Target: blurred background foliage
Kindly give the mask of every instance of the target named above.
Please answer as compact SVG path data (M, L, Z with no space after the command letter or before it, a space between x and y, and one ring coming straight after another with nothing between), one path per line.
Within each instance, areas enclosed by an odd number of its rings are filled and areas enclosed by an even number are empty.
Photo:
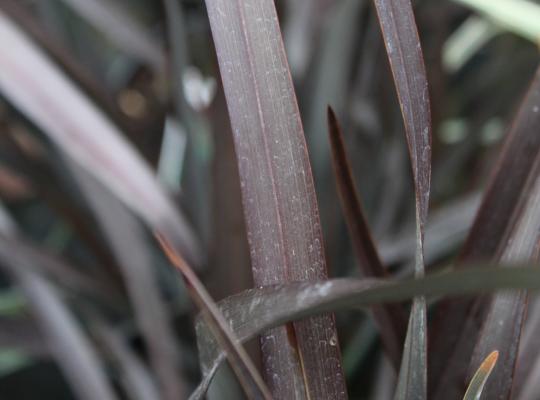
M0 0L0 11L16 22L115 123L156 171L161 182L171 193L194 227L206 257L199 274L216 300L251 286L251 276L232 138L204 3L198 0ZM123 210L109 213L109 224L93 209L87 190L100 193L104 188L84 188L47 137L4 98L0 97L0 193L5 215L20 227L21 237L9 243L8 252L34 251L43 259L63 260L38 269L58 292L91 344L106 372L124 398L135 398L126 387L126 365L139 365L143 374L155 375L137 309L144 306L146 293L133 294L121 265L127 262L109 235L119 234L126 245L136 249L148 260L164 316L178 355L176 372L189 392L200 379L193 328L194 308L188 300L181 278L172 270L143 229ZM277 6L307 138L319 202L330 276L356 276L358 272L341 212L332 172L326 126L326 106L331 104L341 120L358 187L383 261L399 276L411 275L414 256L414 196L400 113L379 27L371 2L359 0L277 0ZM540 3L522 0L416 0L414 6L429 79L434 128L431 209L426 235L426 264L429 271L448 266L472 222L484 184L509 123L539 62ZM0 399L75 399L71 384L51 356L51 349L28 309L27 299L9 273L0 274ZM337 314L345 371L352 398L387 398L392 393L391 368L382 357L375 327L368 316ZM135 226L135 236L112 231L122 218ZM232 384L216 398L238 398ZM18 48L3 48L1 52L16 52ZM219 379L231 383L226 373Z

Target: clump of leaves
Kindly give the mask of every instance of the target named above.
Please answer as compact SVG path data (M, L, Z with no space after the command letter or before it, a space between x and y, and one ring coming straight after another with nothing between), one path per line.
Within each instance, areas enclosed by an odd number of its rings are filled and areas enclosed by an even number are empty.
M375 399L534 399L540 397L537 382L539 355L534 339L539 307L528 291L540 289L540 180L540 68L535 74L498 152L489 148L496 159L470 229L456 215L443 207L445 191L460 192L460 184L448 184L450 169L470 171L471 156L486 144L471 137L446 154L436 133L457 142L466 124L489 131L485 140L494 140L490 110L504 107L497 101L480 98L489 105L465 122L441 121L441 107L464 103L478 90L467 73L467 60L494 37L495 29L472 35L478 41L458 55L462 33L451 41L451 55L442 56L444 40L426 47L430 58L453 59L450 72L468 77L457 99L446 102L439 86L444 73L426 64L411 0L376 0L369 6L346 0L332 6L323 1L284 3L286 45L304 43L290 70L274 0L205 0L207 13L190 3L167 0L157 9L141 0L139 6L154 11L168 33L168 49L131 8L111 0L64 0L55 5L5 0L0 6L0 43L5 50L0 56L0 91L7 106L0 116L5 135L0 143L1 188L16 198L0 210L0 261L9 283L20 288L27 302L10 315L0 315L0 327L16 318L26 330L34 328L23 319L25 307L31 310L50 351L41 350L56 362L75 395L82 399L150 399L209 398L343 399L371 394ZM84 20L76 35L101 44L110 51L89 50L96 65L86 66L84 51L76 57L63 49L70 32L51 34L42 22ZM191 44L208 38L199 32L207 23L214 43L221 82L212 105L207 104L213 86L197 75L215 63L213 54ZM451 28L470 17L464 9L446 5L441 12L425 11ZM326 176L331 167L336 187L314 178L307 150L313 142L332 156L317 156L313 164ZM352 57L335 49L337 36L349 50L362 37L352 88L345 87ZM329 86L343 99L351 97L351 110L319 109ZM305 111L327 122L328 137L304 131L301 114ZM471 5L505 26L516 27L517 11L506 26L500 7L470 0ZM352 258L359 268L331 280L328 266L346 265ZM38 217L53 223L44 236L30 204L46 205ZM430 226L428 214L431 194L439 222ZM325 29L324 10L339 9ZM27 340L13 345L32 356ZM365 315L352 314L342 321L343 310L363 310ZM474 20L466 26L484 27L491 22ZM364 132L357 144L348 131ZM156 136L164 145L158 150L150 145ZM318 203L316 189L320 183L325 192ZM165 170L156 177L152 168L155 163ZM521 1L521 8L537 11L534 5ZM395 155L408 154L409 167ZM355 11L362 26L353 30ZM157 178L164 175L170 194ZM337 117L346 114L344 131ZM366 387L359 391L351 375ZM416 13L422 30L425 17ZM436 82L430 97L429 78ZM251 339L258 339L254 346L243 347ZM251 289L239 282L252 279ZM342 211L329 200L333 194ZM494 77L501 73L484 66ZM171 263L184 279L171 272ZM318 96L309 102L310 89ZM448 231L462 235L456 241Z

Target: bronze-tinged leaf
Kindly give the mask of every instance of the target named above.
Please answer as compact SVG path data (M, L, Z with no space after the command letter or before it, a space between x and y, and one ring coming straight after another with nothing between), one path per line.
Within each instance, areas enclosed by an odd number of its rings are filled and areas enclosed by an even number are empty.
M416 249L415 274L419 277L424 275L424 227L427 217L429 202L431 171L431 115L427 80L422 51L410 0L374 0L375 5L394 81L403 118L415 185L416 211ZM425 399L427 395L427 355L426 308L425 299L420 297L413 301L396 394L395 399Z
M362 205L357 192L344 144L340 126L333 111L329 106L328 115L329 136L332 154L333 165L340 199L345 219L351 238L353 248L357 257L362 274L366 277L382 278L387 276L387 272L383 266L379 256L363 211ZM398 304L383 307L377 306L373 308L374 318L379 327L383 344L396 369L399 368L407 320L404 309Z
M274 0L207 0L206 2L233 131L238 163L254 280L257 286L305 280L325 280L327 276L318 209L302 125L283 45ZM265 378L275 398L343 399L347 397L333 315L323 315L264 333L261 342Z

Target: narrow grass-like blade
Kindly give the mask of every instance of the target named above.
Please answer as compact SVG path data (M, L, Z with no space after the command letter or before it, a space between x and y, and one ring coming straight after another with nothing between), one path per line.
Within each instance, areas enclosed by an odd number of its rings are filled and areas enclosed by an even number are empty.
M66 163L69 166L80 187L85 199L94 212L96 219L116 258L126 287L137 325L144 339L148 352L148 357L164 400L173 400L185 397L187 389L179 368L180 360L180 353L169 317L166 312L167 308L159 289L154 269L150 245L146 239L142 224L119 200L84 170L68 159Z
M93 101L99 105L100 109L120 127L124 130L131 132L139 132L141 128L139 123L128 118L119 106L116 100L102 84L92 71L90 66L79 61L67 50L60 39L47 28L45 23L33 14L29 10L24 4L17 0L3 0L0 4L0 9L28 35L38 47L44 51L73 81L77 82L78 87Z
M95 230L95 226L88 213L76 198L75 202L70 189L74 189L71 182L66 182L65 176L57 166L58 162L57 154L52 154L48 152L45 145L29 134L12 131L5 136L0 148L1 157L18 172L22 173L32 184L37 196L72 227L74 235L81 239L96 258L96 262L91 268L97 276L106 277L106 279L100 279L100 286L114 288L119 292L123 291L116 263L105 244ZM55 270L62 269L61 260L44 264L42 268ZM24 141L35 149L41 149L31 153L27 152L21 145ZM69 272L64 273L60 283L65 282L65 278L72 275L71 271L75 271L79 268L68 268ZM32 252L28 248L25 252ZM118 304L116 301L109 304Z
M378 304L408 300L416 296L435 296L462 295L504 289L540 289L540 269L518 267L513 268L494 268L490 270L479 268L435 274L404 281L344 278L315 283L301 282L249 290L221 301L218 306L238 338L244 341L269 328L283 324L289 321L331 311L360 309ZM193 397L201 399L220 363L225 359L225 355L203 319L199 317L197 325L197 334L203 368L203 381Z
M38 324L52 352L74 393L82 400L116 400L116 395L106 376L98 357L89 339L84 333L52 284L32 270L32 265L23 257L13 257L12 249L0 248L0 260L3 267L21 289ZM3 236L15 238L19 235L17 226L4 209L0 206L0 231Z
M533 179L540 154L540 77L539 69L513 123L489 183L480 208L465 244L460 258L462 262L509 259L516 261L527 259L534 256L532 245L537 235L534 231L534 223L539 224L538 220L527 220L523 218L539 218L534 215L527 215L526 202L535 195ZM462 386L477 338L490 306L488 299L479 299L474 303L468 299L458 299L442 303L439 314L435 317L432 342L432 351L439 356L433 358L431 363L433 376L431 385L436 391L434 396L447 396L451 398L462 393ZM519 343L525 297L521 297L512 311L502 312L499 316L509 330L507 334L513 336L511 347ZM507 363L513 364L517 347L509 355L506 351L507 346L499 343L497 348L501 353L501 367L498 371L513 370L513 366L506 368ZM506 318L516 318L511 329ZM536 206L530 205L528 212L534 212ZM467 264L458 264L457 268L465 268ZM495 333L485 331L489 337ZM484 355L488 353L491 349L484 349ZM507 297L506 306L511 306ZM531 224L526 230L524 224ZM491 380L494 384L498 378Z
M274 0L206 0L207 7L235 140L254 279L256 286L305 280L323 280L327 278L325 257L314 186L299 111L283 45ZM261 345L265 378L275 398L343 399L347 397L333 315L323 315L264 333L261 339Z
M335 176L346 223L348 227L354 250L358 259L360 268L364 276L378 278L387 277L387 272L383 266L372 238L355 185L354 180L346 152L340 127L333 110L328 107L328 121L330 142ZM398 369L407 321L405 310L398 304L389 306L373 308L374 318L379 327L382 340L390 358Z
M527 305L528 294L523 291L515 293L496 293L490 301L487 315L477 341L471 361L471 366L477 365L487 354L495 349L499 350L501 357L500 366L493 373L493 379L485 385L483 399L497 399L501 400L509 398L511 393L516 362ZM505 263L531 260L538 261L540 254L540 188L540 152L535 166L531 171L530 179L518 206L519 212L515 217L515 225L506 240L500 259ZM534 134L538 134L537 130Z
M270 393L264 382L236 336L231 330L224 317L200 281L187 264L166 239L161 234L156 233L156 238L169 260L183 275L188 289L191 293L194 300L198 307L202 310L202 314L209 327L209 330L219 345L224 350L228 357L230 363L245 391L249 398L260 399L272 399Z
M540 128L540 67L537 71L518 113L514 119L498 161L492 174L481 205L463 248L460 259L466 262L491 258L500 246L505 232L513 219L513 211L517 205L534 162L540 151L540 136L537 132ZM493 218L494 214L498 218Z
M431 116L427 80L421 47L413 12L410 0L374 0L396 88L404 122L415 184L418 219L421 230L425 223L428 210L431 170Z
M424 228L428 211L431 174L431 115L427 80L420 40L417 31L411 0L374 0L379 21L396 88L404 123L415 185L416 223L416 248L415 275L419 277L424 274ZM419 297L413 301L402 362L395 399L425 399L427 395L427 355L426 308L425 299Z
M480 400L484 386L496 364L499 355L498 351L495 350L487 357L478 369L472 379L464 396L463 400Z
M129 12L122 8L120 4L113 0L61 0L67 5L101 32L113 43L118 47L118 49L138 58L145 62L159 71L164 68L164 53L158 41L152 37L148 29L141 24L132 17L129 17Z
M520 346L514 378L512 393L513 398L519 400L535 400L540 398L540 387L538 383L540 380L540 349L538 345L539 341L540 321L540 298L532 295L529 299L525 324L520 342Z
M170 199L165 195L148 166L123 137L121 132L110 121L48 58L16 25L0 11L0 47L5 48L16 48L18 51L5 51L0 54L0 92L30 120L47 134L51 140L73 160L87 170L112 191L154 229L167 233L169 238L182 252L187 259L195 265L200 265L202 257L197 242L185 218L178 212Z
M62 287L72 292L80 294L109 305L113 307L124 306L121 295L106 283L99 281L79 270L78 266L71 265L62 259L39 247L34 245L20 237L11 237L4 235L0 235L0 250L8 253L12 252L12 258L20 260L21 263L34 266L34 272L40 273L50 279L58 282Z
M159 400L160 396L150 372L146 365L138 358L133 349L129 347L124 337L103 322L94 318L92 322L92 329L98 337L98 339L108 351L117 363L120 371L121 381L128 395L130 400Z

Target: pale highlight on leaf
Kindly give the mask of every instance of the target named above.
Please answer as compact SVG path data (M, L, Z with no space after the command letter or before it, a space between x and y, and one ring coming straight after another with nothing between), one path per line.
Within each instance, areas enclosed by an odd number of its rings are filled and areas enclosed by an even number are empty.
M463 400L480 400L484 386L488 379L492 371L496 364L499 354L499 352L495 350L487 357L478 369L472 379L464 396Z

